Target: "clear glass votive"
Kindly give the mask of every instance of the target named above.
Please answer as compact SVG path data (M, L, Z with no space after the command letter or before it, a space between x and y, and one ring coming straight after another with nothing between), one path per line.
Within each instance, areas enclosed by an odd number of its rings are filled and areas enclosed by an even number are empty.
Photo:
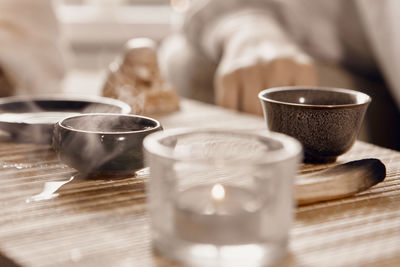
M147 186L149 212L151 217L153 244L158 251L189 266L261 266L272 264L285 255L292 218L294 202L293 191L295 173L302 154L301 144L296 140L286 135L264 131L260 132L248 132L241 130L221 130L177 129L152 134L145 138L144 143L146 161L150 169L151 178Z

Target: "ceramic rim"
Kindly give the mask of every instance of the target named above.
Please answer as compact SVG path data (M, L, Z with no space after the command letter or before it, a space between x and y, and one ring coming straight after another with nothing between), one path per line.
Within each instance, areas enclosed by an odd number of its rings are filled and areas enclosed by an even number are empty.
M273 103L291 106L295 106L307 108L324 108L333 109L351 107L355 107L368 104L371 102L371 97L364 93L357 91L349 89L330 87L315 87L309 86L311 87L303 86L285 86L283 87L275 87L263 90L258 94L258 98L263 101ZM335 92L342 93L355 96L357 103L345 104L329 105L307 104L297 103L275 100L266 96L270 93L277 92L282 92L295 91L298 90L323 91L331 92Z
M277 142L283 146L281 148L267 152L269 157L252 163L247 162L246 164L254 165L274 163L284 161L296 157L302 157L302 145L296 139L284 134L262 130L250 132L244 129L243 130L233 129L211 129L181 128L178 129L172 129L154 133L146 137L143 142L144 148L150 153L159 157L180 161L195 161L199 163L209 163L210 158L188 158L188 155L182 152L178 152L170 147L162 144L162 140L173 137L185 136L185 135L206 133L213 134L227 134L273 141ZM244 161L241 159L233 160L228 160L230 165L239 163ZM222 162L226 162L226 159L221 159Z
M88 114L83 114L73 115L65 118L56 123L58 124L57 125L63 129L68 131L75 132L85 133L102 134L113 135L113 134L117 135L135 133L141 133L155 130L161 128L161 126L160 122L152 118L144 116L131 114L109 113L86 113ZM151 122L155 125L142 130L112 131L94 131L77 129L72 127L65 126L63 123L64 123L68 120L70 120L81 117L90 117L92 116L106 116L111 117L109 116L127 117L136 118L146 120Z

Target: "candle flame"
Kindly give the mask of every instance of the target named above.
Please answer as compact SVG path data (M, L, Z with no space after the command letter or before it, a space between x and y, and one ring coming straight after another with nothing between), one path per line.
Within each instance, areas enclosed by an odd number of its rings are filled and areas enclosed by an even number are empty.
M224 199L225 195L225 188L220 184L216 184L212 187L211 194L214 200L220 200Z

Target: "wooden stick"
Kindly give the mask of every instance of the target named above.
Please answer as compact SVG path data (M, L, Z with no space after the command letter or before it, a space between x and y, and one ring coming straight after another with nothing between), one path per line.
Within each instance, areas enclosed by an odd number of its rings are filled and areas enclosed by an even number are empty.
M385 165L379 159L365 159L361 160L353 161L310 174L300 175L296 178L295 193L295 198L298 205L310 204L317 202L342 198L361 192L384 180L386 173Z

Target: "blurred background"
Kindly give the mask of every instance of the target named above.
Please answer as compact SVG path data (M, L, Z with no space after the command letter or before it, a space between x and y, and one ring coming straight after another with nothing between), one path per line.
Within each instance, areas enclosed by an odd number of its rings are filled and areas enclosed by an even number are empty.
M83 86L87 90L95 92L101 88L107 66L115 57L119 55L125 42L133 37L148 37L159 42L172 32L180 13L184 11L188 0L68 0L53 0L57 17L60 22L63 36L70 49L69 61L70 70L65 80L65 86L69 92L81 91Z
M138 37L147 37L159 42L176 32L185 12L191 3L199 3L193 0L52 0L53 7L59 24L62 37L68 49L66 54L68 71L63 81L64 90L69 93L86 94L100 94L108 73L108 67L113 60L123 52L123 47L127 40ZM386 84L379 72L374 75L363 75L345 66L321 61L317 61L318 85L347 88L362 91L372 96L373 101L367 112L367 118L360 136L361 139L383 146L400 150L400 113L394 101L389 92ZM178 48L178 54L170 57L175 62L184 57ZM39 46L40 50L39 56L51 56L46 50ZM174 69L176 76L187 78L188 75ZM30 53L16 47L13 44L9 46L19 52L24 51L28 57ZM213 102L214 98L208 95L201 100L208 102ZM199 68L196 62L192 64L194 69L208 70L212 68ZM23 41L18 44L30 45L39 43ZM36 69L34 60L30 60L32 71ZM207 80L196 74L197 80ZM211 86L204 86L212 90L212 79L210 79ZM15 16L4 14L10 18L15 20ZM47 70L48 74L53 71L52 66ZM31 11L24 8L25 14ZM23 2L33 4L28 0L22 1ZM181 95L187 97L196 97L182 94ZM195 87L185 86L191 90ZM18 61L10 56L10 60ZM213 1L218 3L222 5L222 2ZM19 62L16 66L20 69ZM197 55L202 54L196 51ZM43 25L53 25L48 23Z
M66 41L70 46L73 58L74 65L81 68L95 69L104 67L120 52L123 45L128 39L135 37L148 37L159 41L170 33L174 23L172 14L179 12L180 8L185 1L174 0L170 1L166 0L54 0L54 6L64 34Z

